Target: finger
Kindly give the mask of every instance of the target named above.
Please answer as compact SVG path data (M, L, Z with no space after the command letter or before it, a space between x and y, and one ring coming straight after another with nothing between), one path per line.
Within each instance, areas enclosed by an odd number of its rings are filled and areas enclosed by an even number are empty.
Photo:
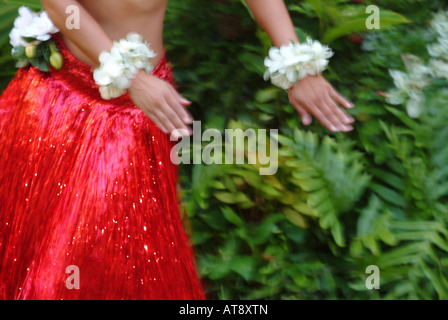
M321 107L322 111L325 115L328 120L332 122L332 123L337 129L345 132L353 129L354 128L350 126L345 124L339 116L338 111L340 111L339 107L337 105L334 101L328 101L332 99L323 98L322 100Z
M177 100L184 106L188 106L192 104L192 102L187 99L180 94L172 85L171 88L173 92L176 96Z
M185 106L188 106L192 104L193 103L182 96L180 96L180 103Z
M334 115L331 109L327 104L324 97L322 99L322 92L312 85L310 89L314 92L314 96L319 98L311 103L313 107L312 111L316 113L315 115L323 125L327 127L331 131L335 132L343 130L343 125L340 121L338 117Z
M171 134L177 129L182 129L189 133L191 133L191 129L186 126L177 116L177 114L166 105L166 106L157 110L157 115L161 121L163 125L167 128L170 134Z
M184 121L183 122L181 118L179 115L175 110L175 106L170 105L167 100L163 109L164 113L171 121L174 125L175 125L176 129L183 129L189 131L190 131L190 129Z
M323 114L326 120L330 122L333 125L329 128L336 128L337 131L341 130L344 131L348 131L352 129L344 125L341 121L332 108L328 103L329 98L327 93L317 89L318 88L312 85L312 89L316 97L319 97L315 104L318 104L318 108ZM333 132L334 130L329 129ZM332 101L333 105L335 103Z
M175 96L169 96L167 97L167 101L172 109L173 110L175 111L178 116L185 124L189 124L193 123L193 118L191 115L181 103Z
M155 114L150 114L152 115L148 117L156 124L158 128L166 134L170 133L169 132L159 119Z
M184 129L179 129L177 128L171 132L171 136L170 137L175 139L176 140L183 137L191 136L191 134L188 130Z
M162 126L166 128L168 134L170 134L172 131L176 129L176 127L169 117L166 116L164 112L160 109L156 109L154 112L157 117L162 125Z
M336 101L345 107L350 109L354 107L354 104L348 101L348 99L347 99L340 94L330 85L330 96Z
M332 100L330 96L327 96L326 100L327 104L333 112L342 122L342 123L346 125L354 122L355 119L352 117L346 112L333 100Z
M310 114L307 110L302 107L299 103L295 102L293 104L294 107L297 111L298 112L303 124L306 125L310 125L312 122L312 118Z
M320 108L317 104L307 104L308 108L308 109L320 123L326 127L331 131L336 132L340 130L332 123L332 122L327 116Z
M171 132L172 128L171 129L172 124L168 121L164 115L160 110L158 106L160 105L160 102L155 102L155 101L151 103L151 108L144 106L141 110L158 126L160 130L167 134ZM160 101L162 101L161 98Z

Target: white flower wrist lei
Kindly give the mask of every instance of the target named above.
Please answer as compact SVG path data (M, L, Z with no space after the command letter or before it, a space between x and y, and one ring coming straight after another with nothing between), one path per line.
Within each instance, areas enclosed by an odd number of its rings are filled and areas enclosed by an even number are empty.
M102 98L107 100L118 97L125 93L130 86L132 80L140 69L150 73L154 68L148 60L157 56L150 48L149 44L143 40L141 35L132 32L128 34L126 38L114 43L112 49L108 51L104 51L99 55L100 66L94 70L93 76L96 83L100 86L99 89Z
M323 45L318 41L314 41L308 37L306 43L291 43L279 48L273 47L269 50L269 54L264 63L267 69L264 75L264 80L270 80L275 85L285 90L289 89L298 81L309 75L316 75L324 71L329 62L329 58L333 56L332 50L328 47Z

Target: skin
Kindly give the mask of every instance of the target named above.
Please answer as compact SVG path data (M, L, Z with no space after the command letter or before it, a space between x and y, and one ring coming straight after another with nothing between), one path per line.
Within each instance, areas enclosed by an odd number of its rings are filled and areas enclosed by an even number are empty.
M168 0L41 0L42 4L55 25L60 29L65 44L78 59L94 67L99 65L98 57L102 51L110 50L114 41L123 38L131 31L139 33L151 44L151 48L158 54L151 62L155 66L160 59L163 51L163 23ZM165 133L171 133L178 138L182 135L191 135L192 131L189 126L194 120L186 108L192 103L180 95L169 83L140 70L132 82L128 92L133 102ZM288 92L289 101L297 111L304 125L311 124L313 117L333 132L354 130L351 124L355 121L344 109L353 107L353 104L339 94L321 75L307 77L296 83ZM275 46L288 45L291 41L298 42L291 19L283 0L245 0L258 23L267 33ZM71 12L66 13L66 8L71 5L76 5L80 10L80 29L67 29L65 23Z

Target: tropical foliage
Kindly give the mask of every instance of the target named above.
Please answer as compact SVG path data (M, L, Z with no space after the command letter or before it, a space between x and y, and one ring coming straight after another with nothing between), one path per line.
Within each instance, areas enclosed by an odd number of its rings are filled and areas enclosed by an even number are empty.
M259 175L260 164L202 164L182 165L181 184L188 229L191 233L198 259L198 266L210 297L216 299L448 299L448 129L447 51L448 5L442 0L394 0L372 1L324 0L286 1L300 39L308 35L330 45L336 53L325 75L336 88L357 105L350 113L357 119L354 132L332 134L316 121L309 127L303 126L297 113L289 104L285 93L263 81L263 59L271 45L269 38L256 24L241 0L170 0L165 31L167 52L173 63L179 90L195 103L190 107L195 119L202 121L202 129L251 128L278 129L278 135L270 136L279 144L278 172L274 175ZM18 6L24 4L39 8L39 1L2 1L0 6L1 86L5 86L15 72L7 37ZM380 30L367 30L365 8L371 4L379 6L382 18ZM377 264L380 271L381 288L374 291L366 288L366 267ZM247 160L251 151L243 149Z

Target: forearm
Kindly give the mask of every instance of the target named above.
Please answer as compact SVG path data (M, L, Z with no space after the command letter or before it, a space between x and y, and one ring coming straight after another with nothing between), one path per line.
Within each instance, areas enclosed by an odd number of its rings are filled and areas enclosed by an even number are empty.
M264 31L268 34L274 45L278 47L289 44L291 41L295 42L299 42L289 13L283 0L245 0L258 23Z
M75 0L40 0L49 17L62 34L77 46L89 59L95 65L99 64L98 57L102 51L108 50L112 47L113 43L103 29L93 17ZM76 5L80 11L80 20L81 18L80 28L67 29L66 20L69 15L66 11L66 8L71 5Z

